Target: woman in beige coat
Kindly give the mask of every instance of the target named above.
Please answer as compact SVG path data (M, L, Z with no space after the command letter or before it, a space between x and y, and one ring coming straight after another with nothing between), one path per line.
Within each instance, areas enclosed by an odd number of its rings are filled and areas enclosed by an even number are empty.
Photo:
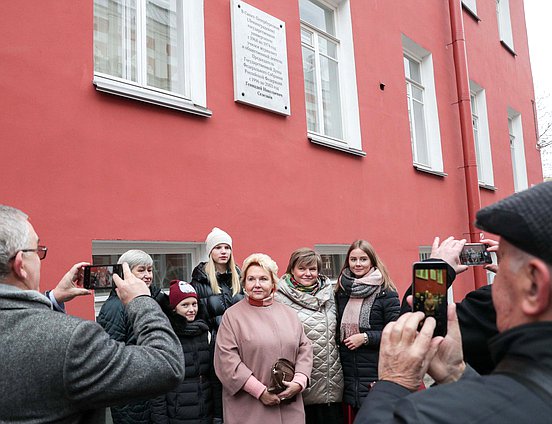
M275 297L278 302L288 305L296 311L303 325L306 334L313 344L313 368L309 386L303 395L305 406L306 424L343 424L342 395L344 382L336 337L337 315L334 294L334 288L329 279L318 273L322 266L321 256L310 248L302 248L292 252L286 272L279 281Z
M273 300L277 282L277 264L265 254L253 254L245 260L242 269L242 282L246 298L227 310L224 315L217 336L214 359L215 371L223 386L223 412L225 424L278 424L289 423L298 424L306 422L301 392L307 387L312 367L312 347L294 310ZM285 358L295 364L295 374L290 382L285 382L286 389L278 395L267 392L270 382L272 365L280 358Z

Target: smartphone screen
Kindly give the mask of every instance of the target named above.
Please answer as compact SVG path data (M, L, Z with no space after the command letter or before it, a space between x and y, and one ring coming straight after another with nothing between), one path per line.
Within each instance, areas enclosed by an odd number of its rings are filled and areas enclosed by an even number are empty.
M413 311L423 311L426 317L430 316L436 319L436 327L434 332L434 336L445 336L447 331L447 265L443 262L429 262L416 262L413 266L413 285L412 289L413 301Z
M114 264L112 265L90 265L84 267L84 277L83 286L87 289L109 289L115 286L113 280L113 274L117 274L122 278L123 273L121 264Z
M462 264L470 266L475 266L488 264L492 263L492 258L490 252L487 251L488 245L481 243L466 243L464 246L460 255L460 260Z

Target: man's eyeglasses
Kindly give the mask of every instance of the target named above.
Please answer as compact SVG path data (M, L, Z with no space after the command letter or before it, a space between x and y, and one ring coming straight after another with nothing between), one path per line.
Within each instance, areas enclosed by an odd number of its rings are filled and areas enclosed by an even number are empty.
M48 248L45 246L40 245L35 249L22 249L18 251L19 252L36 252L40 260L43 260L46 256ZM16 253L12 258L13 260L17 254L17 252Z

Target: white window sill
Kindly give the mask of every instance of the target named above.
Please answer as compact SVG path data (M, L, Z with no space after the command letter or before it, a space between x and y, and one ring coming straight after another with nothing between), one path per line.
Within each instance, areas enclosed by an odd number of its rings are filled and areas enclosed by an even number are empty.
M462 8L477 22L480 22L481 20L478 16L476 12L473 11L470 7L463 3L462 4Z
M150 89L143 88L143 87L116 79L109 78L105 76L94 74L93 84L98 91L120 96L157 105L206 117L212 116L212 111L204 107L195 104L189 100Z
M488 190L491 191L495 191L498 189L493 185L487 184L483 182L480 181L479 183L479 187L482 189Z
M504 40L500 40L501 45L511 54L515 57L517 55L512 47L509 46Z
M341 151L347 153L358 156L364 157L366 156L366 152L352 147L343 142L338 141L338 140L316 134L308 133L307 137L312 143L320 145Z
M413 166L417 171L423 172L441 177L445 177L449 175L448 174L442 171L435 170L423 165L418 164L414 163Z

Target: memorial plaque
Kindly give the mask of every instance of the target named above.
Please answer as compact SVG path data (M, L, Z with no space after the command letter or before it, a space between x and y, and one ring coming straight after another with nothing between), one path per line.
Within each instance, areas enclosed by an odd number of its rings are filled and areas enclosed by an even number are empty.
M285 115L290 115L289 88L285 23L270 15L239 0L233 0L231 4L234 90L234 97L236 101Z

